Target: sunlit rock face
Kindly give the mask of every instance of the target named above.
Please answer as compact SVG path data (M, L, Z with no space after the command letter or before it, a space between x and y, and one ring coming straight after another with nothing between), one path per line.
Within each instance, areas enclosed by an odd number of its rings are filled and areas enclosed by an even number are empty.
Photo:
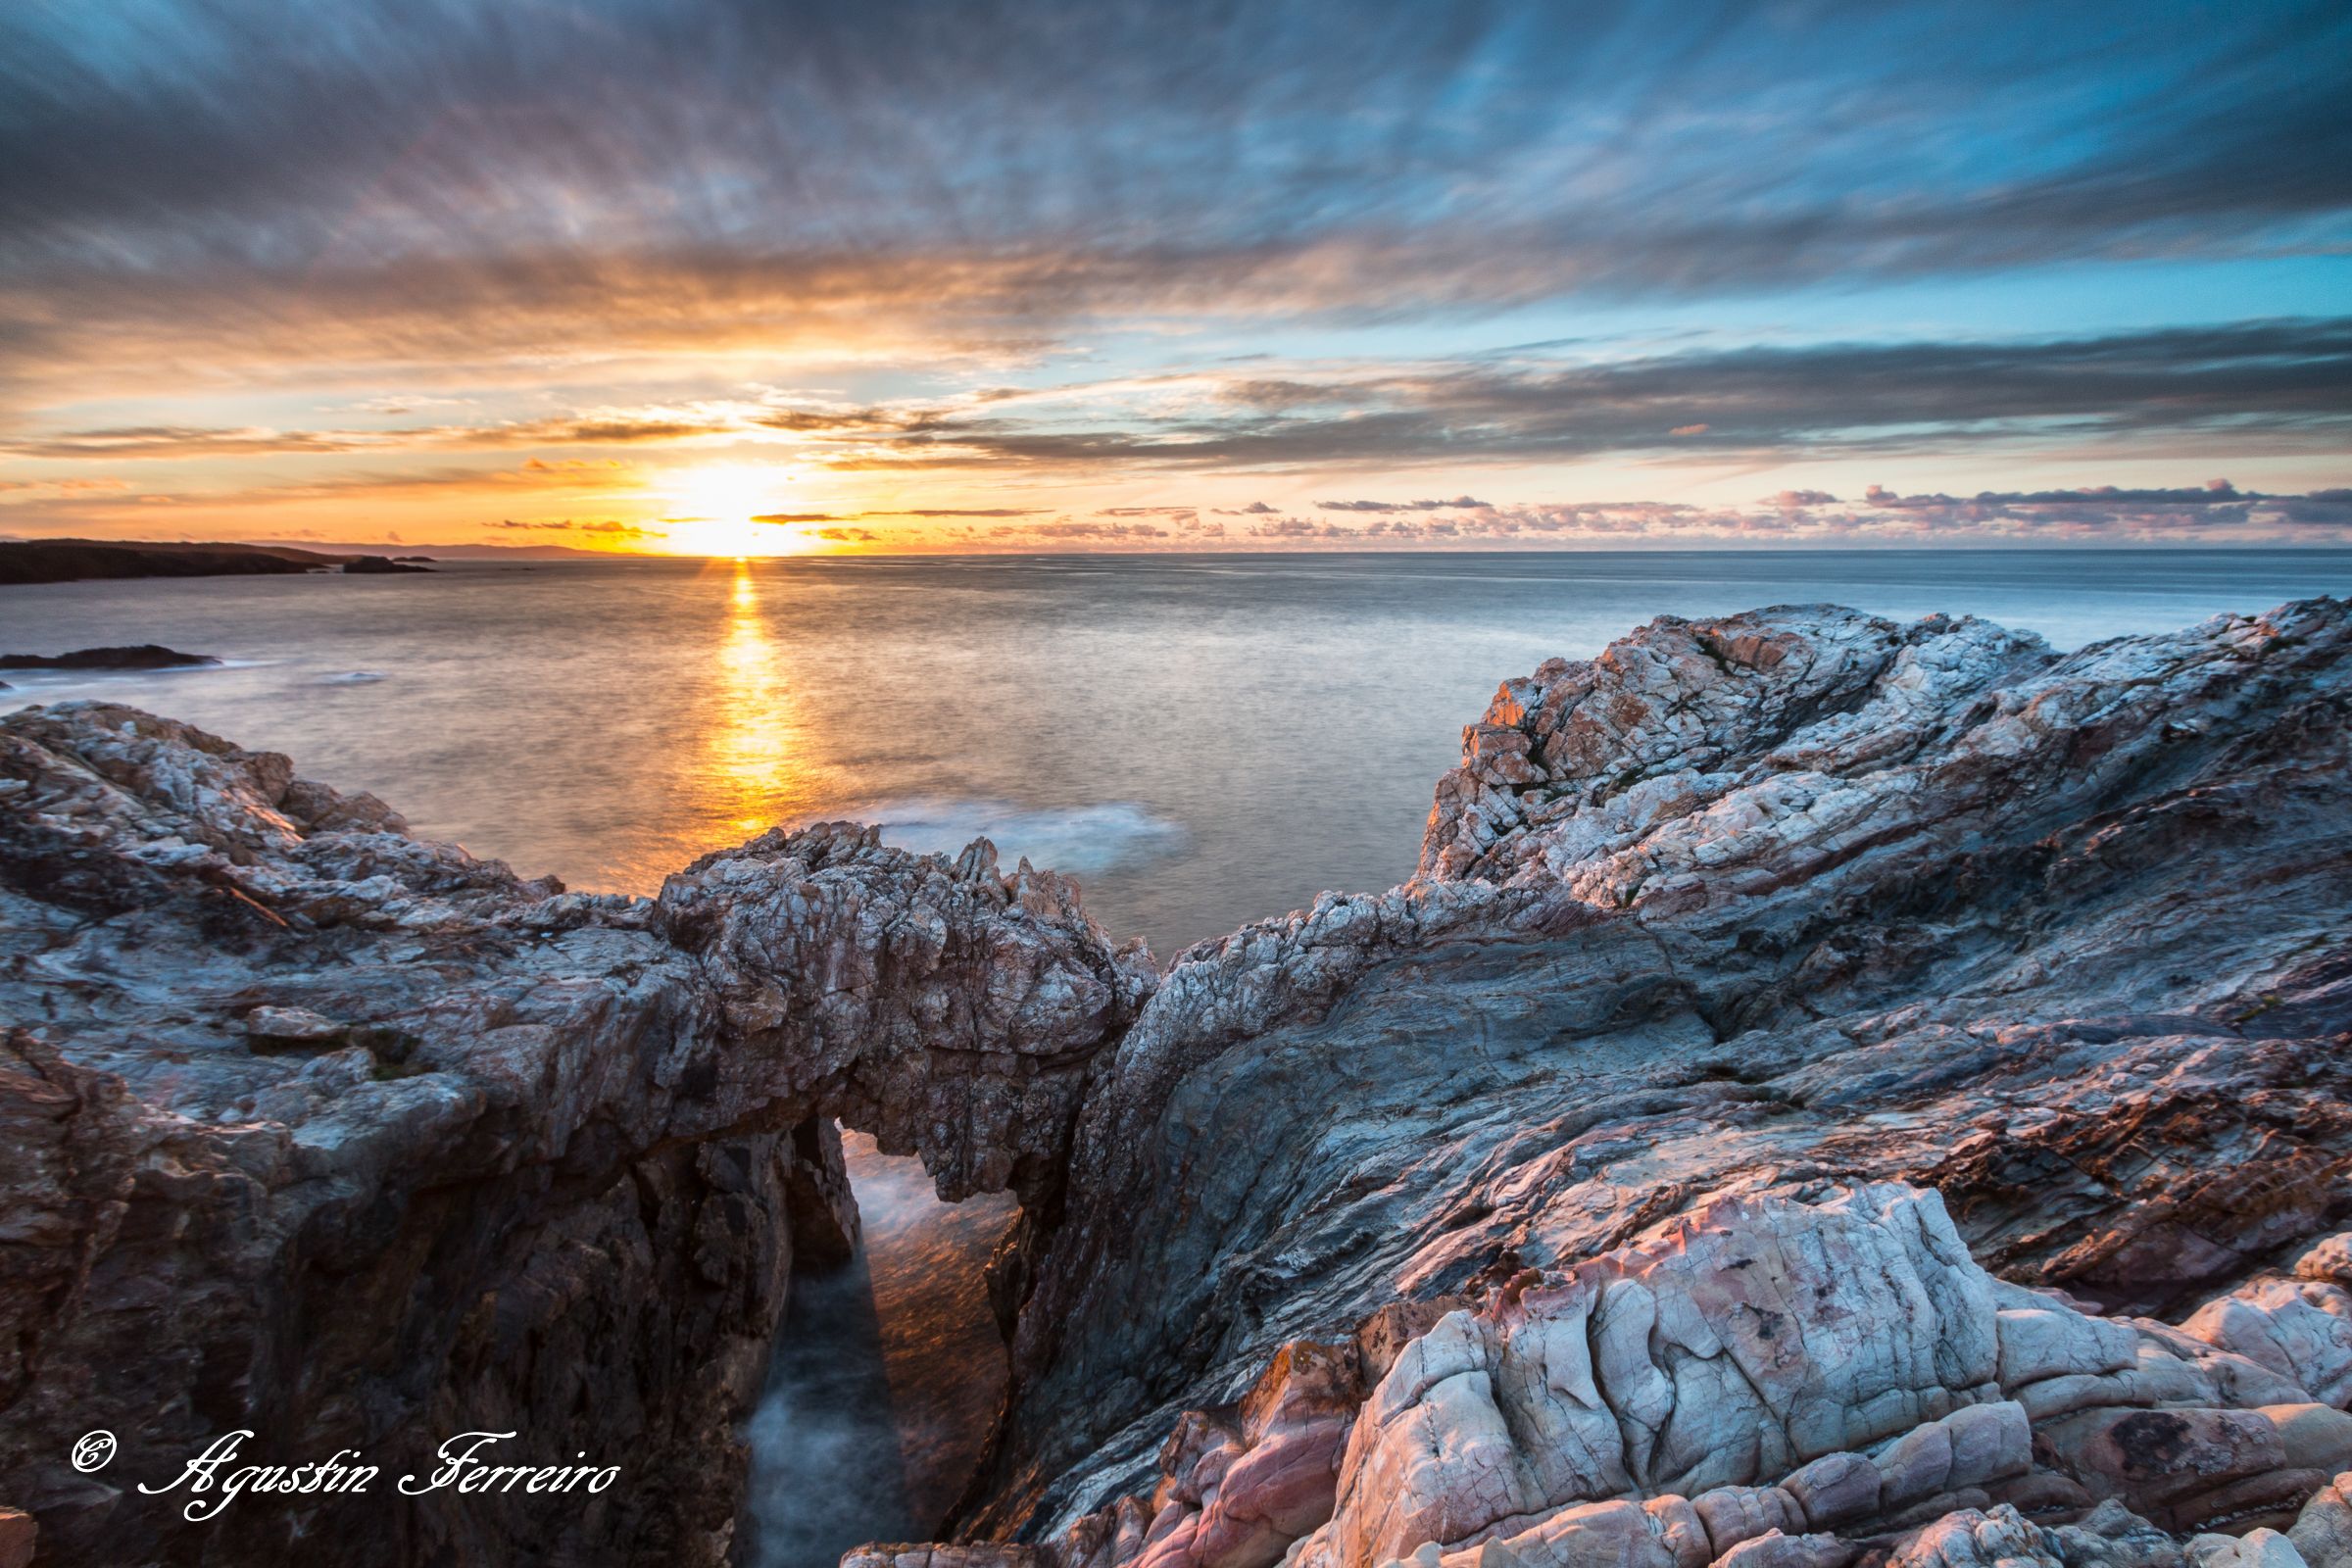
M1887 622L1822 607L1651 624L1586 663L1554 662L1503 687L1437 793L1419 880L1382 896L1342 898L1195 949L1175 966L1088 1092L1060 1227L1037 1240L1015 1348L1016 1397L974 1536L1017 1534L1058 1568L1381 1564L1847 1563L1900 1540L1908 1561L2140 1561L2210 1530L2325 1533L2302 1515L2346 1467L2341 1296L2318 1244L2352 1220L2352 958L2342 912L2352 906L2352 612L2320 601L2060 655L1981 621ZM1310 1423L1253 1427L1278 1368L1337 1359Z
M128 709L75 703L0 721L0 1181L8 1221L0 1311L0 1464L11 1501L33 1509L50 1561L337 1562L725 1561L742 1487L741 1420L758 1393L792 1264L846 1257L857 1232L832 1117L926 1157L944 1190L1045 1189L1056 1180L1087 1061L1125 1024L1152 979L1139 954L1115 954L1050 874L999 875L985 844L954 863L882 850L855 828L770 836L683 871L657 901L573 895L413 836L384 805L297 779L288 762ZM120 1489L168 1480L216 1435L246 1427L245 1461L298 1464L356 1448L388 1476L426 1471L437 1444L467 1429L521 1433L498 1462L621 1464L629 1484L594 1495L402 1498L390 1482L308 1508L248 1502L201 1524ZM73 1439L100 1426L121 1436L122 1455L99 1478L67 1467Z

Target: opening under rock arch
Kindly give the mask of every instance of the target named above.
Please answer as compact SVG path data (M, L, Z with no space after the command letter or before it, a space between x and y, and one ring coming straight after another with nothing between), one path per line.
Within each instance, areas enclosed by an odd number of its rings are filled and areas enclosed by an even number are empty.
M983 1267L1018 1210L1012 1194L981 1195L952 1205L939 1200L918 1158L882 1155L867 1135L844 1130L843 1148L863 1230L860 1249L848 1265L795 1275L765 1392L745 1432L752 1448L739 1560L746 1568L830 1568L848 1547L872 1540L918 1540L932 1537L976 1469L1006 1386L1007 1356L988 1301Z

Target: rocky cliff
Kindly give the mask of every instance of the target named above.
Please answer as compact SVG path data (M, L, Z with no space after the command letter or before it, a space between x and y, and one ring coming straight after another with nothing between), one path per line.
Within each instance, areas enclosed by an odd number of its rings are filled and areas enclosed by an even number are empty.
M1504 683L1438 791L1416 881L1249 927L1185 954L1163 978L1103 939L1051 875L899 855L847 827L766 838L697 863L649 902L575 897L409 837L384 807L297 781L285 763L120 708L32 710L0 723L0 1012L19 1025L0 1094L13 1200L0 1276L0 1471L57 1561L292 1561L295 1519L354 1561L718 1561L739 1468L730 1426L755 1383L793 1250L839 1250L852 1224L827 1132L833 1117L924 1155L946 1194L1012 1188L1023 1219L996 1273L1016 1386L955 1545L868 1548L852 1561L913 1568L1298 1568L1926 1564L2352 1564L2352 1039L2351 606L2324 600L2068 654L1971 619L1895 624L1820 606L1644 627L1598 658ZM603 1505L253 1509L242 1536L189 1525L101 1488L237 1425L288 1455L365 1446L372 1457L470 1424L542 1434L551 1458L626 1446L663 1479ZM117 1429L126 1456L94 1480L62 1462L74 1434Z
M2175 1533L2282 1525L2348 1466L2338 1378L2352 1305L2328 1264L2296 1260L2350 1211L2352 793L2352 613L2324 601L2057 656L2034 640L1967 619L1896 624L1821 607L1650 625L1587 663L1554 662L1502 687L1436 794L1419 880L1381 897L1337 898L1185 955L1108 1060L1082 1115L1062 1222L1040 1246L1015 1346L1019 1393L972 1534L1023 1533L1052 1564L1358 1565L1491 1550L1497 1562L1710 1561L1773 1528L1822 1560L1942 1512L2011 1504L2036 1529L2114 1499ZM2003 1338L2015 1313L2033 1314L2034 1351Z
M954 862L899 855L847 826L769 836L695 863L650 901L578 896L414 837L385 806L299 780L287 762L124 708L74 703L0 720L0 1468L8 1500L35 1514L47 1562L247 1564L333 1559L349 1563L724 1562L742 1489L741 1420L758 1391L794 1258L845 1256L857 1230L833 1119L926 1159L949 1195L1015 1186L1034 1202L1055 1186L1087 1061L1126 1024L1152 978L1138 952L1114 953L1051 873L1001 874L985 844ZM363 1495L248 1498L202 1523L127 1488L168 1482L218 1435L246 1429L239 1463L298 1465L351 1449L385 1475ZM432 1472L435 1446L464 1431L518 1432L495 1463L626 1465L629 1485L594 1494L400 1496L391 1478ZM75 1438L96 1428L118 1436L120 1457L86 1476L67 1462Z

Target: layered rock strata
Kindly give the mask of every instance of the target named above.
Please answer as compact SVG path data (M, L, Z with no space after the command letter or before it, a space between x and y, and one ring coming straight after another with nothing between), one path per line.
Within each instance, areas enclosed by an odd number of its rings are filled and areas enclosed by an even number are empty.
M411 836L388 808L298 779L286 761L123 708L74 703L0 720L0 1017L11 1024L0 1046L0 1477L38 1520L48 1560L90 1563L298 1561L326 1541L340 1562L725 1561L744 1470L736 1426L758 1393L793 1261L845 1257L857 1231L833 1118L874 1133L886 1151L922 1153L948 1194L1017 1187L1032 1201L1057 1181L1088 1060L1128 1021L1152 976L1138 953L1115 954L1051 873L1001 874L985 844L954 862L898 854L849 826L771 835L695 863L651 900L579 896ZM460 1431L518 1432L496 1462L620 1464L629 1483L596 1494L401 1497L388 1478L357 1496L247 1499L201 1524L128 1488L165 1483L219 1435L247 1429L240 1461L296 1465L352 1449L389 1477L431 1471L434 1446ZM75 1437L101 1427L119 1435L120 1458L86 1477L66 1462Z
M2339 1287L2293 1277L2284 1260L2351 1218L2352 806L2347 607L2324 600L2064 655L1973 619L1889 622L1818 607L1648 626L1588 663L1554 662L1501 689L1437 794L1419 880L1382 897L1337 898L1186 954L1123 1040L1085 1103L1062 1225L1039 1247L1015 1346L1018 1393L973 1538L1018 1534L1057 1568L1373 1564L1428 1552L1553 1563L1858 1553L1922 1508L2012 1507L2036 1530L2117 1498L2166 1536L2288 1525L2340 1467ZM1710 1314L1726 1276L1667 1264L1708 1235L1784 1280L1793 1241L1867 1202L1909 1215L1970 1296L1965 1335L1932 1295L1821 1275L1768 1360L1820 1389L1798 1422ZM1246 1414L1281 1364L1352 1356L1355 1375L1318 1381L1314 1422L1273 1435ZM1745 1537L1691 1536L1666 1514L1730 1487L1770 1491ZM2000 1371L1998 1324L2030 1309L2065 1325L2033 1374ZM1531 1354L1531 1313L1575 1316L1596 1371ZM1913 1483L1886 1466L1983 1442L2000 1458ZM1909 1380L1866 1387L1837 1367L1848 1335L1863 1358ZM1611 1508L1538 1539L1559 1509ZM1868 1499L1808 1512L1810 1494ZM2017 1288L2066 1292L2032 1309Z
M1525 1269L1462 1304L1387 1309L1349 1343L1287 1345L1239 1405L1186 1414L1161 1449L1159 1484L999 1562L1075 1565L1291 1562L1304 1568L1433 1562L1447 1568L1642 1564L1662 1568L1779 1559L1809 1564L1928 1559L1972 1509L2057 1530L2098 1516L2109 1535L2127 1521L2133 1545L2101 1547L2092 1560L2156 1563L2236 1547L2226 1536L2279 1532L2313 1565L2352 1562L2340 1476L2352 1463L2352 1416L2326 1396L2352 1339L2352 1296L2335 1277L2258 1280L2180 1325L2082 1312L2061 1293L2009 1285L1974 1263L1936 1195L1892 1183L1855 1188L1815 1205L1775 1198L1718 1198L1659 1227L1644 1241L1558 1270ZM2081 1563L2083 1544L2031 1529L2004 1552L2021 1560ZM2333 1268L2336 1235L2300 1271Z

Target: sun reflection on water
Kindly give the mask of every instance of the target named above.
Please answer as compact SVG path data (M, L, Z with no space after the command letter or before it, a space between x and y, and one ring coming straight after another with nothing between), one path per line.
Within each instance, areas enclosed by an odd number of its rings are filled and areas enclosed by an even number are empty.
M808 760L797 701L767 631L760 588L749 562L734 563L725 626L717 650L712 721L707 725L706 793L702 806L706 817L745 838L807 808L819 770Z

